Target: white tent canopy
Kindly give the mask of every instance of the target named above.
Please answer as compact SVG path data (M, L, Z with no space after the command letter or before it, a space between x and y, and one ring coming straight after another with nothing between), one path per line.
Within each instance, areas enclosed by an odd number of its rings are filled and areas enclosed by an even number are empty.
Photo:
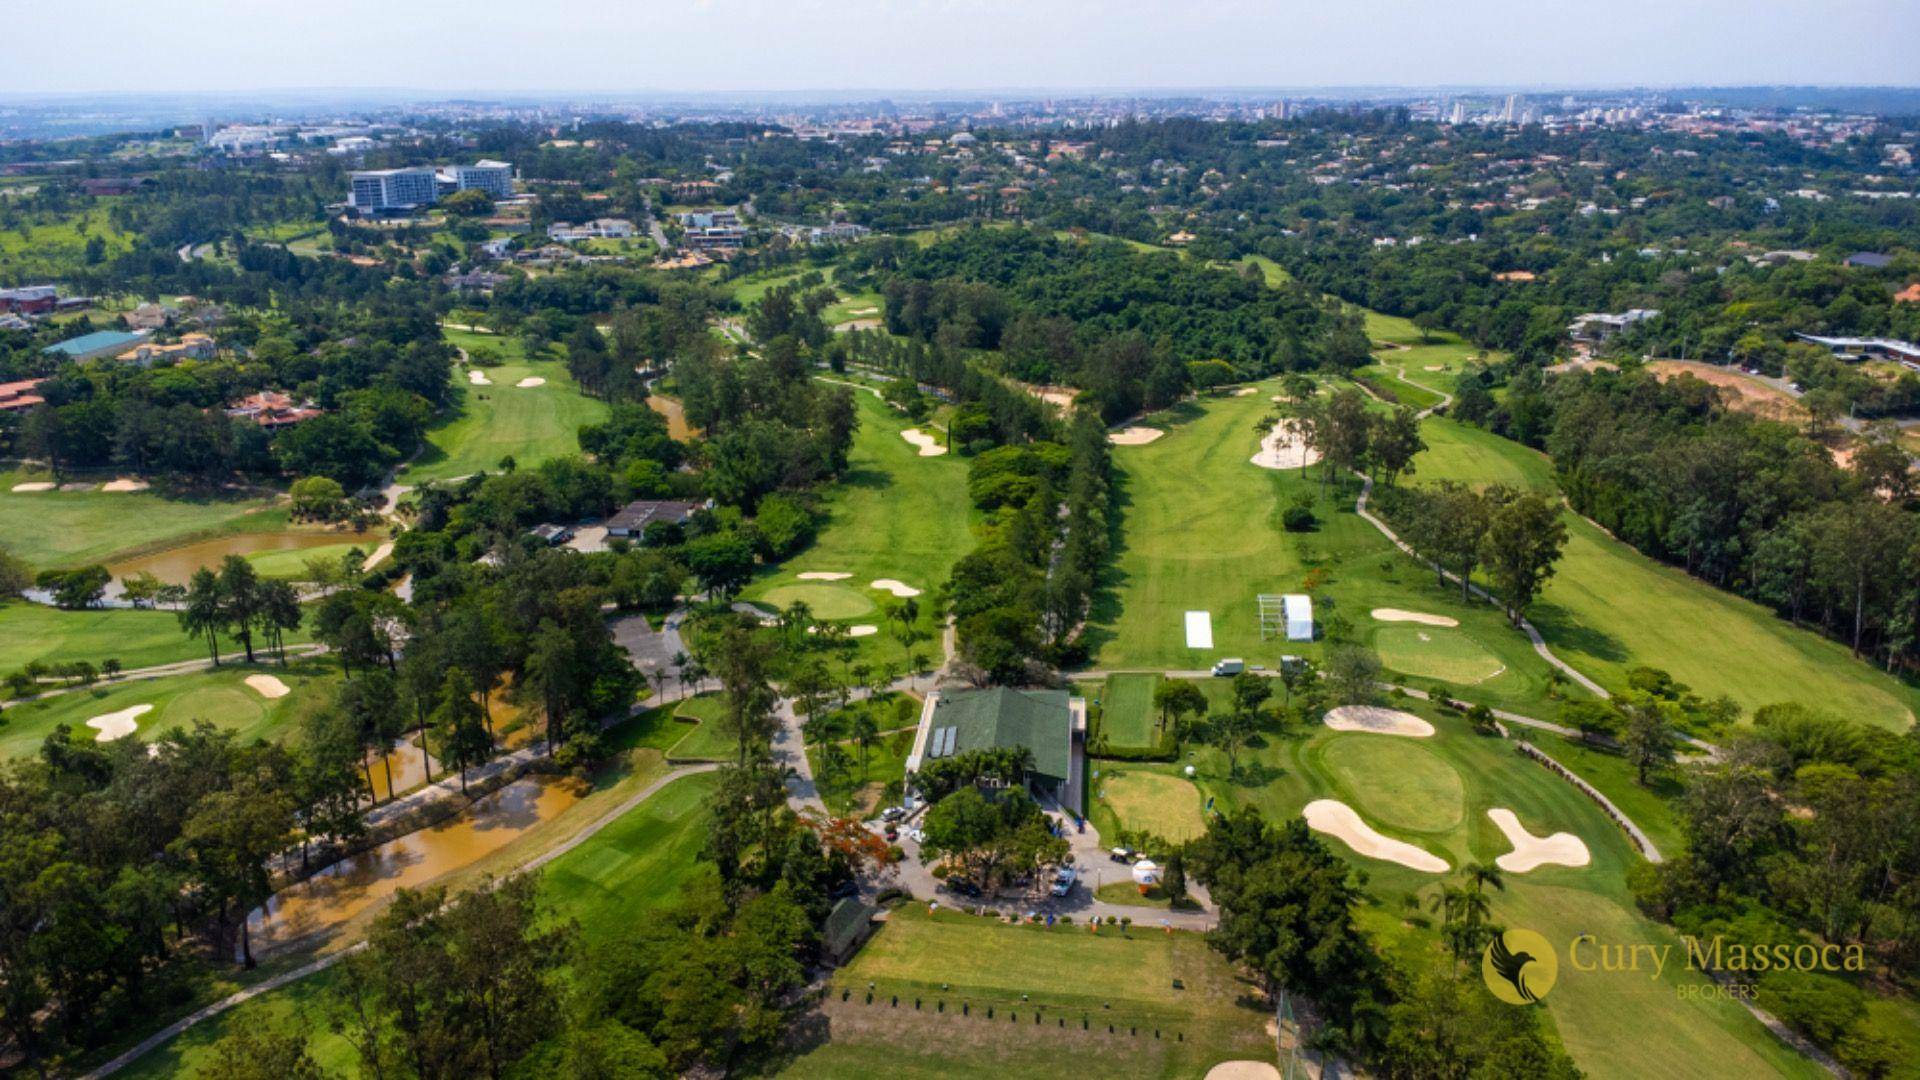
M1138 885L1149 886L1159 883L1161 872L1161 868L1149 859L1142 859L1133 865L1132 870L1133 879Z

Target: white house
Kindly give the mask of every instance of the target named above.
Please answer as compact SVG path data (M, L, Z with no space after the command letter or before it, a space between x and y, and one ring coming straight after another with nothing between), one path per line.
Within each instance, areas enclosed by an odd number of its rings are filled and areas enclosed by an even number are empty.
M1314 636L1314 625L1311 600L1309 596L1304 594L1285 594L1283 598L1283 608L1288 641L1311 641Z

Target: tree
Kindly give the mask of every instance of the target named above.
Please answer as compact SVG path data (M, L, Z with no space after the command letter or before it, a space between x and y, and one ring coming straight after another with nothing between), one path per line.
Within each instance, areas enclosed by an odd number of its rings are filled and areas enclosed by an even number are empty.
M262 621L264 602L260 580L252 564L241 555L231 554L223 558L218 579L220 615L223 626L242 643L248 664L254 663L253 636L255 629Z
M1584 741L1591 743L1602 742L1616 734L1621 727L1621 716L1611 703L1598 701L1568 702L1561 710L1561 722L1579 730Z
M54 605L62 610L81 610L95 606L100 601L112 579L104 566L93 565L71 570L53 570L40 572L35 583L51 592Z
M30 567L24 560L4 548L0 548L0 599L18 596L33 584L33 575Z
M293 512L296 517L329 522L339 515L345 503L345 491L337 481L323 476L311 476L296 480L289 488Z
M1368 441L1370 458L1382 481L1389 488L1394 486L1399 476L1413 471L1416 458L1426 448L1417 414L1410 408L1402 406L1390 414L1372 414Z
M1022 789L1005 789L989 796L970 783L945 796L928 811L923 824L922 857L951 858L966 876L985 889L994 889L1006 881L1062 859L1067 851L1066 840L1053 836L1040 809Z
M1244 711L1237 708L1210 716L1205 729L1205 741L1226 754L1229 764L1229 777L1237 776L1237 755L1247 747L1258 731L1258 713L1251 711Z
M1902 512L1876 500L1837 503L1819 517L1816 574L1841 596L1852 610L1851 646L1855 657L1860 655L1869 605L1884 590L1901 553L1914 532Z
M879 731L878 724L869 708L858 709L853 719L850 732L860 751L861 778L866 779L868 754L872 744L878 737Z
M292 838L294 807L287 793L251 781L243 786L205 796L184 823L170 849L189 866L190 872L216 906L218 922L226 941L237 911L242 955L245 968L254 968L247 914L273 893L268 859L288 846Z
M316 1062L308 1049L309 1037L305 1032L293 1027L236 1025L232 1031L214 1044L210 1061L198 1068L195 1075L206 1080L322 1080L333 1075Z
M722 532L700 537L688 542L684 549L684 556L687 566L703 588L718 600L728 600L750 579L755 565L755 555L752 542L738 532Z
M1495 589L1504 604L1509 621L1517 628L1526 611L1552 573L1568 536L1557 505L1538 493L1528 493L1501 504L1491 515L1483 544L1483 558Z
M1324 683L1328 693L1336 703L1344 705L1362 705L1371 704L1379 700L1383 667L1377 655L1364 647L1355 645L1339 645L1328 649Z
M191 577L182 606L177 613L177 619L183 631L190 635L201 636L206 640L213 664L219 665L218 638L224 626L224 615L218 577L211 568L201 567Z
M1622 741L1629 760L1635 766L1637 783L1646 786L1649 771L1656 767L1664 767L1672 762L1675 750L1675 738L1672 719L1674 704L1637 691L1614 699L1623 721Z
M483 710L476 698L472 683L460 667L448 671L443 682L438 703L430 718L431 727L438 734L442 758L459 770L462 794L466 793L466 772L469 767L484 763L491 749L491 739L485 726Z
M1170 721L1177 727L1181 718L1189 714L1197 716L1205 714L1208 704L1205 695L1196 684L1189 680L1168 678L1161 681L1155 687L1153 701L1158 714L1160 730L1165 731Z
M297 630L303 618L298 592L290 581L276 579L263 581L260 586L259 601L259 617L261 626L268 632L270 645L284 667L286 661L284 634L288 631Z

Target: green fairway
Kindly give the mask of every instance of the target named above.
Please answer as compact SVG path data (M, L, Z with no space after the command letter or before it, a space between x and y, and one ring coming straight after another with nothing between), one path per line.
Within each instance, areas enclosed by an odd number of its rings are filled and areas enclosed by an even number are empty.
M336 561L357 548L363 556L370 554L379 543L377 537L353 542L345 542L298 549L263 551L248 556L248 560L262 577L301 581L310 579L306 564L317 560Z
M1145 747L1154 745L1157 737L1157 715L1153 705L1153 695L1161 680L1159 675L1119 674L1108 679L1101 694L1101 732L1112 746Z
M1263 1011L1247 1003L1253 989L1196 934L1105 927L1096 935L1081 926L1006 926L992 920L910 904L897 909L852 962L834 977L822 1006L832 1037L804 1052L782 1075L843 1078L983 1076L1053 1078L1065 1065L1093 1076L1197 1078L1219 1060L1272 1057Z
M1145 831L1167 840L1178 842L1197 837L1206 830L1202 810L1204 798L1191 782L1176 775L1104 762L1100 768L1099 789L1096 796L1114 816L1119 827L1131 831Z
M109 659L117 659L126 669L206 658L209 652L203 639L181 632L176 614L170 611L115 609L66 611L23 601L0 602L0 674L11 672L36 659L51 664L84 660L99 666ZM311 640L311 627L306 625L286 635L289 645ZM220 645L223 656L239 649L239 645L224 636Z
M1511 847L1485 814L1492 807L1510 808L1537 833L1565 830L1584 840L1593 861L1584 868L1545 866L1524 874L1506 873L1504 890L1493 893L1494 916L1506 925L1530 928L1563 945L1584 932L1609 942L1673 943L1671 932L1637 914L1625 885L1625 870L1640 860L1623 834L1582 792L1495 737L1476 735L1465 721L1405 699L1393 704L1432 721L1438 734L1420 740L1316 728L1295 737L1272 737L1242 756L1240 774L1229 779L1224 755L1207 747L1197 749L1198 784L1224 809L1251 804L1276 821L1295 815L1312 799L1334 798L1353 806L1376 830L1434 852L1456 869L1473 860L1489 863ZM1560 981L1546 1005L1564 1042L1582 1069L1597 1077L1670 1076L1675 1061L1715 1061L1731 1075L1817 1076L1817 1070L1774 1039L1735 1002L1679 996L1679 987L1699 980L1670 967L1662 976L1570 972L1563 963ZM1386 950L1408 962L1445 963L1435 933L1404 920L1403 898L1413 895L1424 905L1438 890L1441 878L1359 855L1330 837L1328 846L1366 873L1371 904L1361 912L1362 922ZM1126 766L1173 775L1178 766Z
M1422 740L1392 735L1347 732L1329 735L1315 741L1314 762L1336 786L1348 794L1348 801L1370 822L1388 829L1440 834L1458 828L1464 816L1464 784L1454 766L1424 746Z
M1898 731L1911 724L1915 691L1871 665L1853 659L1844 646L1786 622L1760 606L1645 557L1578 516L1567 513L1569 539L1556 572L1529 615L1558 655L1611 688L1623 688L1627 672L1640 665L1664 669L1704 698L1727 694L1749 711L1778 701L1794 701ZM1429 419L1422 428L1430 447L1417 461L1419 483L1445 478L1553 490L1552 468L1544 456L1483 430L1441 419Z
M1468 685L1483 682L1501 673L1504 664L1471 636L1458 629L1419 625L1386 625L1375 630L1374 647L1387 668L1406 675Z
M315 659L291 662L287 668L264 662L250 667L236 663L212 671L97 686L15 705L6 711L7 724L0 728L0 760L34 755L48 734L63 722L84 738L94 738L96 730L87 726L88 719L148 706L135 717L137 738L150 740L175 727L190 728L196 720L207 720L222 729L235 732L241 740L280 738L292 731L305 711L325 706L331 699L330 685L338 679L337 665ZM281 679L290 693L272 700L245 683L248 675L268 675Z
M578 452L577 431L581 426L602 421L608 414L607 404L582 394L563 361L527 358L519 338L446 329L447 342L474 353L491 353L501 359L498 364L455 369L458 400L451 418L428 432L428 445L401 475L409 483L497 471L503 458L512 457L520 468ZM468 370L486 375L490 385L472 384ZM523 387L516 384L534 378L545 380L542 385Z
M40 569L100 563L201 538L242 531L265 531L286 527L285 512L268 510L272 501L255 498L217 498L174 499L152 492L58 491L14 492L15 484L49 481L45 473L0 472L0 546ZM93 477L87 482L97 485L110 477Z
M856 621L879 626L880 633L859 639L862 658L868 663L904 665L907 654L894 635L895 623L880 612L898 602L891 594L870 588L870 582L891 578L929 595L947 581L954 563L973 546L965 461L955 456L922 457L899 434L912 423L870 393L853 391L860 422L844 478L827 489L822 505L826 520L813 544L786 562L766 569L744 590L741 598L774 608L786 590L830 588L835 605L848 593L871 605L853 614L830 614L815 606L815 618ZM938 663L942 644L928 595L922 595L916 651ZM843 573L851 576L836 582L801 582L799 573ZM838 610L851 611L851 600Z

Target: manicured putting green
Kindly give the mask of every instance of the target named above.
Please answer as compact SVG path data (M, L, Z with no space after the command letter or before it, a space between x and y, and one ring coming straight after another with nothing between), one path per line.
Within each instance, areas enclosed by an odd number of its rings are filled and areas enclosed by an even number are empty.
M797 601L806 603L815 618L830 620L848 619L864 615L874 610L874 602L858 590L835 584L806 583L774 587L759 598L767 606L783 609Z
M1403 674L1468 685L1484 681L1500 673L1505 665L1470 635L1458 629L1416 625L1385 626L1376 631L1374 646L1386 667Z
M1157 717L1153 705L1153 694L1161 679L1157 674L1116 674L1108 680L1102 695L1102 730L1109 744L1118 747L1144 747L1154 744Z
M1389 828L1422 832L1443 832L1460 826L1465 810L1464 784L1458 772L1438 755L1412 740L1357 732L1328 739L1319 749L1320 764L1357 809L1369 820Z
M243 686L218 685L202 687L187 691L166 704L161 712L159 730L175 726L189 727L197 719L209 720L224 728L246 728L262 720L266 711L261 695Z
M1140 770L1104 771L1101 796L1125 829L1146 831L1170 840L1178 841L1200 836L1205 830L1202 796L1194 784L1178 776Z

